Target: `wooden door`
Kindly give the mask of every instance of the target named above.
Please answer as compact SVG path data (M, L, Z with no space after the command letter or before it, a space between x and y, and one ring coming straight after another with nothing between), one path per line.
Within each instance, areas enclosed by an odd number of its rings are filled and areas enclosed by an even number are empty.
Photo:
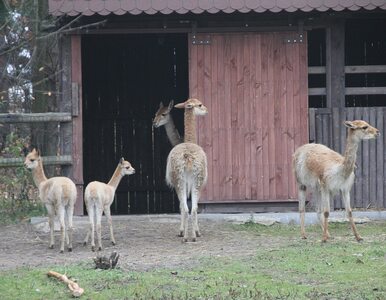
M201 203L230 202L284 201L296 199L295 182L292 170L292 155L295 149L308 141L307 44L305 34L302 42L294 42L298 37L297 33L290 32L266 33L210 34L189 36L189 77L190 95L201 100L209 108L209 116L199 118L198 133L198 142L204 149L208 158L208 182L201 198Z

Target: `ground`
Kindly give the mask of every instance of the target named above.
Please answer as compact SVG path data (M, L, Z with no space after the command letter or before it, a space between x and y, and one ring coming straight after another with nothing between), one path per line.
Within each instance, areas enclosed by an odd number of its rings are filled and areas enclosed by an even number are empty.
M147 215L145 216L115 216L113 220L116 243L115 247L111 245L108 228L105 218L102 224L103 255L108 255L115 250L120 254L119 264L121 268L132 270L147 270L159 267L182 267L194 264L202 257L215 256L219 257L252 256L261 243L265 243L269 237L264 237L248 232L234 230L231 223L223 219L216 219L199 216L200 228L202 235L197 242L182 243L177 234L179 230L179 215ZM49 233L39 230L28 221L19 224L0 227L0 270L4 270L27 266L47 266L57 264L69 264L90 259L96 256L96 252L91 252L91 245L83 246L83 240L85 236L87 227L87 217L75 217L75 226L73 252L59 253L59 232L55 230L55 249L48 249ZM270 243L274 243L275 239L270 238ZM282 239L281 243L287 242Z

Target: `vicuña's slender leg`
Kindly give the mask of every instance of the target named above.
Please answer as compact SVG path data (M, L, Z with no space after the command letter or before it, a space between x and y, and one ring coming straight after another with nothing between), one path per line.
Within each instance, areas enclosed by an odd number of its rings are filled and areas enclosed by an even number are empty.
M66 212L66 221L67 219L66 229L68 240L68 251L71 252L73 247L72 243L73 241L73 218L68 216L73 216L73 212L74 208L73 206L68 206Z
M46 204L46 206L48 214L49 221L50 235L50 241L49 248L52 249L54 248L55 241L54 240L54 224L55 214L54 209L52 205Z
M192 217L192 237L194 242L196 240L196 236L199 237L201 235L199 230L197 212L198 208L199 194L200 194L198 190L194 189L193 188L191 198L192 196L192 209L191 213Z
M306 239L305 226L305 210L306 192L306 187L301 185L300 185L298 189L299 205L300 218L301 234L302 239Z
M180 185L180 189L178 192L178 196L180 203L181 222L180 231L180 236L183 236L183 242L187 242L188 228L188 223L189 211L187 203L186 187L184 183Z
M349 220L353 233L355 237L358 242L363 240L359 234L356 227L355 223L353 219L351 206L350 201L350 196L349 191L345 190L347 191L342 191L342 196L346 211L347 216Z
M323 233L322 242L326 242L329 236L328 229L328 220L330 209L330 194L328 190L321 189L321 194L322 214L322 219Z
M101 251L102 249L102 242L101 227L102 209L100 207L96 207L96 229L97 237L98 247L98 251Z
M57 209L58 218L59 216L60 228L61 235L60 244L60 252L63 253L64 251L64 247L66 235L65 218L65 211L64 207Z
M104 208L104 212L108 221L110 232L111 242L113 245L117 245L116 244L113 231L112 220L110 209L110 206L105 206Z

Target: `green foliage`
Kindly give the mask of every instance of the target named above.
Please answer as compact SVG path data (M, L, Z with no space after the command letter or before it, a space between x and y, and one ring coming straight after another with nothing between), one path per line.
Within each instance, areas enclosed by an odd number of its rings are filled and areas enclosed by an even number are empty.
M86 291L82 297L95 300L104 299L257 299L385 299L386 293L385 281L386 275L386 241L385 222L360 225L358 228L365 238L364 242L358 244L352 236L345 236L349 224L334 224L333 231L336 236L327 243L320 243L320 228L310 226L310 239L302 240L299 236L299 226L287 225L269 227L249 224L240 226L237 230L243 230L252 235L259 233L262 243L256 246L256 254L251 257L223 257L203 256L200 263L189 268L184 267L155 269L144 272L140 272L121 269L107 270L95 270L91 261L66 266L60 265L43 268L24 268L0 273L0 289L2 293L2 299L71 299L70 292L64 284L45 275L51 269L66 274L78 283ZM268 243L266 236L272 238L272 243Z
M44 213L44 208L40 201L39 201L36 189L32 183L30 171L22 166L18 167L12 168L0 168L0 224L5 224L21 220L27 217L45 214ZM13 133L10 133L6 138L6 144L1 154L2 157L19 157L23 155L23 148L26 141Z

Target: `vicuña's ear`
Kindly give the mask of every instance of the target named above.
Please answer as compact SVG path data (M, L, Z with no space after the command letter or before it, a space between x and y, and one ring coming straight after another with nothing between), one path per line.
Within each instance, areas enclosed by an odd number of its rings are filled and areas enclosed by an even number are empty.
M40 150L34 147L31 152L35 152L39 157L40 155Z
M159 108L163 108L164 106L162 100L159 105Z
M176 108L183 109L185 108L185 103L183 102L184 103L179 103L173 106Z
M174 105L174 100L171 100L169 103L168 107L170 111L173 107Z
M122 164L124 162L124 158L122 157L120 160L120 164Z
M357 127L355 124L350 121L345 121L344 124L345 126L352 129L356 129Z

